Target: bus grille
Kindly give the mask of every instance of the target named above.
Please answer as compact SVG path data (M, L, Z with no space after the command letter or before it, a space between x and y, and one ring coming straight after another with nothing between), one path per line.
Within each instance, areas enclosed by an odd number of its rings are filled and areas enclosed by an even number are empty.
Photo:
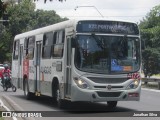
M98 96L101 97L119 97L121 93L122 92L97 92Z
M97 78L93 77L89 77L87 78L96 83L102 83L111 84L122 83L128 80L128 78Z
M122 86L113 86L110 88L115 89L120 89L124 87ZM106 86L94 86L94 88L100 88L98 89L103 88L104 88L104 89L108 87Z

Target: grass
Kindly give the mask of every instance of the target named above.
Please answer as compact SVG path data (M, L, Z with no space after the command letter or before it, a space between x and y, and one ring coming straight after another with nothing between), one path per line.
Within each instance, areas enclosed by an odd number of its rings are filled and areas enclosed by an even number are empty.
M0 117L0 120L4 120L4 118Z
M0 116L0 120L5 120L2 116L2 112L1 111L4 111L3 108L0 108Z
M152 75L155 76L160 77L160 74L154 74L156 75Z
M157 83L153 84L149 83L146 84L142 83L142 88L146 88L159 90L158 89L158 83L156 84Z
M158 89L158 82L149 82L146 84L145 85L142 79L142 88L146 88L159 90ZM158 77L160 78L160 74L155 74L151 76L155 77L153 76Z

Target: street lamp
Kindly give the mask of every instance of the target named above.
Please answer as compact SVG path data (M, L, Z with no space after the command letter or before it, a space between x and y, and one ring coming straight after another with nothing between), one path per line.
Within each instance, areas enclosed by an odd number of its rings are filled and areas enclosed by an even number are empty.
M76 10L81 7L91 7L95 8L97 12L102 16L100 17L104 17L100 12L95 6L76 6L74 10Z

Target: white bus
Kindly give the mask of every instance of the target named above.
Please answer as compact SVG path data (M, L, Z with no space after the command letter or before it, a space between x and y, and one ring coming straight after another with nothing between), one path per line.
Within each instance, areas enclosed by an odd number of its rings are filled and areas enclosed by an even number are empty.
M79 101L102 102L106 101L109 107L116 107L118 101L139 101L141 88L140 72L141 62L141 43L139 29L136 23L124 21L101 19L82 19L80 20L70 20L34 30L20 34L15 36L14 41L13 49L12 72L12 77L14 85L23 90L27 99L30 99L34 96L39 96L44 95L53 97L53 101L58 103L59 107L65 107L65 101L69 101L74 102Z

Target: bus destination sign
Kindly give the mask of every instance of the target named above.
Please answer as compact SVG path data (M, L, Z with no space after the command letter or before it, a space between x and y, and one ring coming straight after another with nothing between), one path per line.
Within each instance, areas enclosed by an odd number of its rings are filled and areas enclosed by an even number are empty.
M138 26L134 23L123 22L113 21L80 21L77 26L77 32L83 32L81 33L91 32L102 33L117 34L123 34L134 35L138 35L139 33Z

